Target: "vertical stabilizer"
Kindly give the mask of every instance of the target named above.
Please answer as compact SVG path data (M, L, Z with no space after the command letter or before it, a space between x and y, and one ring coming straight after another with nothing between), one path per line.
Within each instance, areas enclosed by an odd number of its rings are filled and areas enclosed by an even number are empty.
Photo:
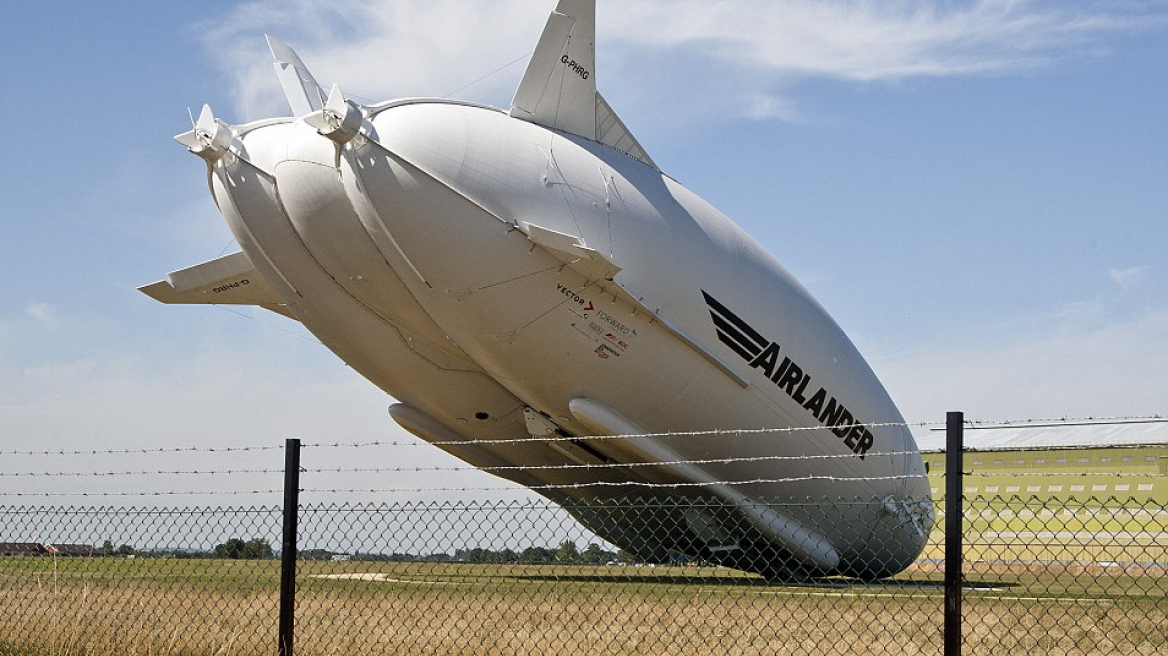
M595 0L560 0L556 10L552 12L515 95L510 112L513 117L604 143L654 168L658 167L597 90L595 79Z
M267 42L272 53L277 74L294 116L301 116L324 108L326 96L323 90L299 57L292 49L274 37L266 35Z
M550 17L514 98L510 114L514 117L592 139L596 139L596 96L594 43L595 39L595 0L561 0Z

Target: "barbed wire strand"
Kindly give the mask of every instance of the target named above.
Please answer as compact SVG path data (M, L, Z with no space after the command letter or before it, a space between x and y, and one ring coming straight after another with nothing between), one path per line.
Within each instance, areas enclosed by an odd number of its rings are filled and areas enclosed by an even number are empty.
M1168 416L1157 414L1152 415L1064 417L1058 418L1032 418L1021 420L989 420L965 419L965 424L973 428L986 427L1012 427L1025 428L1038 427L1108 425L1119 424L1168 422ZM935 429L944 429L942 424L929 424Z
M593 481L576 483L525 485L464 486L460 487L445 486L369 488L301 488L301 493L375 493L472 492L530 490L564 490L598 488L617 488L628 487L654 489L699 488L720 485L743 485L805 482L809 481L854 482L882 480L903 480L907 478L924 478L924 475L864 477L846 477L823 475L809 475L796 477L774 478L756 478L737 480L721 480L702 482L657 483L638 481ZM283 493L282 489L227 491L222 490L204 491L96 492L0 492L0 497L95 497L197 495L238 495Z
M189 446L173 447L106 449L12 450L0 451L0 456L67 456L116 455L168 454L185 453L221 453L256 452L278 450L283 450L286 446L281 445L255 445L235 447L203 447Z
M488 472L628 469L666 467L682 464L733 464L745 462L760 462L801 458L790 456L766 456L758 457L623 463L589 463L560 465L471 466L424 466L302 468L301 473L322 474L374 473L379 474L455 473ZM36 472L0 472L0 478L74 477L79 478L89 478L173 475L177 476L281 474L285 473L283 469L267 468L263 469L193 470L156 470L73 472L44 471ZM964 476L989 478L998 477L1016 478L1067 477L1162 478L1168 477L1168 473L1145 472L1087 471L1083 472L964 472ZM923 478L927 475L906 475L907 478ZM945 472L938 472L937 476L943 477Z
M410 467L406 466L355 468L301 468L301 473L348 473L352 472L391 473L495 471L603 469L622 469L648 467L657 467L686 464L731 464L755 462L796 461L854 458L855 454L850 452L839 454L744 456L716 458L634 462L588 463L540 465L462 466L450 466ZM154 475L203 475L264 474L283 473L284 469L264 468L260 469L244 469L156 470L63 472L57 471L23 472L0 472L0 477L34 477L38 476L57 477L104 477ZM914 451L893 451L889 452L869 452L865 457L896 457L914 455Z
M425 446L460 446L564 442L574 440L595 441L674 438L768 434L831 430L838 427L818 425L814 426L745 429L723 429L606 436L535 436L495 439L476 439L427 441L416 439L408 441L396 440L379 440L363 442L308 442L302 444L302 448L418 447ZM230 447L205 447L193 446L111 449L0 450L0 456L73 456L194 453L233 453L284 449L284 444L272 445L250 445ZM1063 425L1095 425L1100 426L1133 423L1168 423L1168 417L1157 414L1140 416L1048 418L1002 421L968 419L965 423L971 426L1000 427L1037 427L1042 424ZM862 424L866 427L938 428L945 425L939 422L884 422Z

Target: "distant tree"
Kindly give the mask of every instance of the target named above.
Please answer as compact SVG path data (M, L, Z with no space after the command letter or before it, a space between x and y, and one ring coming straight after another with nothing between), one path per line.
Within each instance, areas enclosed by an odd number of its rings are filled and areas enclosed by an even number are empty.
M114 549L112 541L107 538L103 543L100 551L102 555L111 555L114 553Z
M243 545L245 544L242 539L236 538L232 538L221 544L215 545L215 558L241 558L243 555Z
M245 542L242 552L242 557L246 559L268 559L273 557L274 552L271 546L267 541L260 538L255 538Z
M555 558L557 562L564 563L573 563L578 561L580 556L579 551L575 543L570 540L564 540L557 549Z
M584 563L591 564L602 564L616 559L616 553L604 550L597 544L591 542L580 555L579 560Z
M241 538L230 538L226 542L216 546L214 552L216 557L228 559L238 559L242 557L243 551L246 544Z
M526 564L543 564L556 562L556 551L547 548L531 546L524 549L519 555L519 562Z
M521 556L513 550L508 548L500 550L494 550L482 548L474 548L470 549L461 549L457 550L454 556L454 560L458 562L477 563L494 563L498 564L519 562Z
M247 541L234 537L215 547L214 553L216 557L228 559L265 559L273 557L274 553L269 543L261 538L255 538Z
M114 553L119 556L127 556L132 555L136 552L130 545L124 544L118 547Z

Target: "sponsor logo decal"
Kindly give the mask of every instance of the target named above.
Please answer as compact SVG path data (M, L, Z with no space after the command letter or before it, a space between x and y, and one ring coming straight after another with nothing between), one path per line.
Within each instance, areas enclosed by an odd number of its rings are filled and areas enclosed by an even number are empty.
M591 299L561 284L557 284L557 292L568 299L567 308L576 319L568 324L574 331L588 339L594 348L593 352L599 359L606 360L619 357L632 347L638 335L637 330L609 312L598 308Z
M769 380L843 441L845 446L862 459L874 444L874 438L870 430L823 386L814 391L811 375L789 357L782 356L780 344L766 338L748 323L710 295L703 291L719 340L745 360L751 367L759 370Z

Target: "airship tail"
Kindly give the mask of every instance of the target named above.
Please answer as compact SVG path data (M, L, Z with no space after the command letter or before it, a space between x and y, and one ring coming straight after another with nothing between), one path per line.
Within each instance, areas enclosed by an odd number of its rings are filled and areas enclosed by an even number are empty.
M654 168L658 167L597 90L595 74L595 0L561 0L551 14L514 97L509 114L513 117L606 144Z
M257 271L246 253L241 251L170 273L166 279L138 288L144 293L162 303L178 304L256 305L291 318L296 319L283 305L276 294Z
M297 54L289 47L277 39L269 35L265 35L274 60L274 66L294 116L300 116L320 110L325 106L327 95Z

